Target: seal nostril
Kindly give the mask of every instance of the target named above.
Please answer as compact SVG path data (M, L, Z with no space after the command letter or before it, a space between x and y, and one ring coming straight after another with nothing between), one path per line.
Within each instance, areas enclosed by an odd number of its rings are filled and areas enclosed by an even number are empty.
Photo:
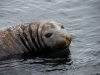
M66 40L71 41L73 39L70 37L66 37Z

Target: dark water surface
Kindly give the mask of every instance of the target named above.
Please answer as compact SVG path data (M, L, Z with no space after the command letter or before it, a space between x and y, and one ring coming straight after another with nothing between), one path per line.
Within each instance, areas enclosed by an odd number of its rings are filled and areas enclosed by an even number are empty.
M39 21L52 20L62 23L63 23L67 30L72 34L73 38L73 40L70 46L71 58L73 62L71 65L68 65L67 60L58 58L53 59L43 58L37 57L33 59L29 59L25 60L21 59L12 59L4 61L0 61L0 75L57 75L55 74L60 75L100 75L100 0L11 0L1 0L0 3L0 27L1 29L7 27L19 24L24 23L35 21ZM61 54L62 56L65 54Z

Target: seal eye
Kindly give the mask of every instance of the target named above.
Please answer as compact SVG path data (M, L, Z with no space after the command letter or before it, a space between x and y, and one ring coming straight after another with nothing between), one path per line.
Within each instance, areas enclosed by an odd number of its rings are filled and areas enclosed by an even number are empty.
M62 29L64 29L64 26L61 26Z
M52 36L53 33L47 33L45 36L48 38Z

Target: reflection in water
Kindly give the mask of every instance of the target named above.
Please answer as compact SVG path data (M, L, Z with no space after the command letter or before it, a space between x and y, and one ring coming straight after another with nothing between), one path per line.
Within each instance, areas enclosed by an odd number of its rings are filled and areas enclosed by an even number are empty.
M34 60L38 59L38 61L35 61L32 63L37 64L57 64L55 65L59 64L57 65L62 64L66 64L66 62L69 62L67 64L71 64L70 60L71 62L70 51L69 49L66 49L62 51L49 53L45 52L35 52L29 55L30 54L26 55L23 55L25 61L26 60L32 58L36 59ZM34 56L33 57L33 55L34 55ZM25 57L26 57L26 58L25 59Z
M24 74L23 69L25 70L25 75L27 75L27 72L30 73L30 71L31 69L31 73L32 73L36 74L33 72L41 72L39 73L45 72L60 71L64 71L68 70L70 65L72 64L70 55L70 51L69 49L65 49L65 50L57 52L50 53L50 54L46 52L46 53L44 52L40 53L42 52L28 53L30 54L19 55L11 56L1 60L0 63L0 74L4 74L9 75L12 73L15 75L18 71L18 74L17 75L23 74L23 72ZM30 75L34 75L32 74L30 74ZM6 67L5 69L3 68Z
M71 62L70 61L71 59L70 54L70 50L69 49L65 49L65 50L57 52L50 52L46 51L42 52L44 51L40 52L42 51L38 52L40 51L34 52L32 52L21 54L8 56L1 59L0 60L2 61L12 59L21 59L25 60L25 61L29 59L34 59L32 60L36 59L35 60L37 59L41 61L37 61L39 62L35 61L33 63L37 64L35 63L40 64L44 63L42 64L49 63L58 63L56 64L61 63Z

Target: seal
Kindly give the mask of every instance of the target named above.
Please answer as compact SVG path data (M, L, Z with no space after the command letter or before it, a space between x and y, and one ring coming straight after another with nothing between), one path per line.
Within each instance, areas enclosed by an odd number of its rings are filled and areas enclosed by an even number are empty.
M0 30L0 57L11 55L30 52L39 51L58 51L62 50L66 48L70 45L72 38L72 37L66 30L63 26L62 24L55 22L34 22L30 23L27 23L19 25L18 25L11 27Z

